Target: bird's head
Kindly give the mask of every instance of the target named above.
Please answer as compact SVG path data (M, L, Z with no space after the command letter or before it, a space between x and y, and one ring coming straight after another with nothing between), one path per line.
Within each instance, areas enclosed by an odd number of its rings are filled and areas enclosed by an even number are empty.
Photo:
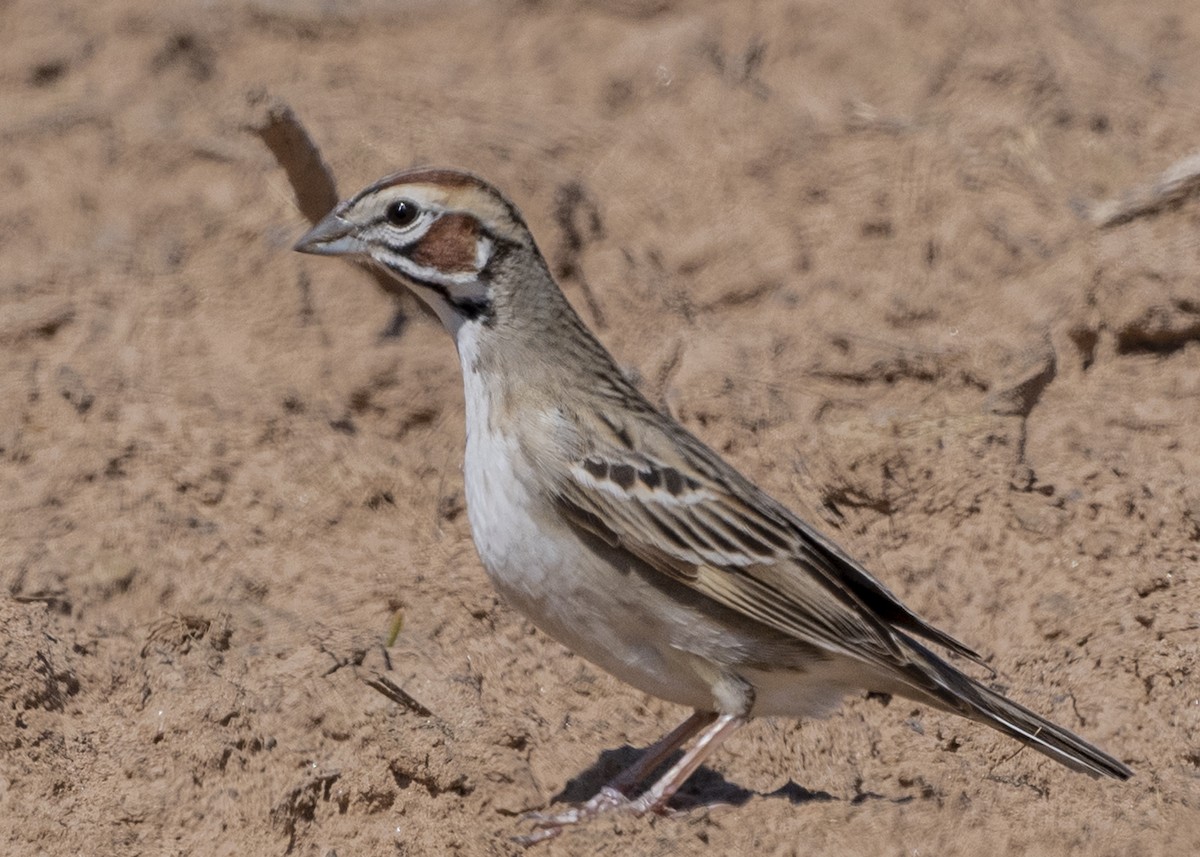
M470 174L453 170L424 168L401 172L380 180L339 205L296 243L295 249L304 253L341 256L378 265L402 282L430 306L453 335L467 322L489 322L505 285L497 275L502 260L518 251L545 267L519 211L493 186Z

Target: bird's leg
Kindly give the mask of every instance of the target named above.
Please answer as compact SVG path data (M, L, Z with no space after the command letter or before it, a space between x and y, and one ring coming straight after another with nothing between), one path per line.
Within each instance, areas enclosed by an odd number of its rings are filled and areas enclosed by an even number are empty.
M672 767L644 793L626 806L629 810L639 816L648 812L661 812L677 791L704 761L713 752L730 736L747 722L743 716L723 713L708 724L696 741Z
M644 751L637 761L625 769L601 788L599 792L583 804L556 815L534 813L526 816L537 828L534 833L517 838L522 844L531 845L558 835L563 827L589 819L605 812L630 806L627 793L639 784L676 750L698 733L713 724L719 718L716 713L696 711L672 731Z
M627 796L630 790L639 784L677 749L718 718L717 713L696 711L677 727L657 742L645 750L636 762L625 769L601 789L601 793L607 790Z

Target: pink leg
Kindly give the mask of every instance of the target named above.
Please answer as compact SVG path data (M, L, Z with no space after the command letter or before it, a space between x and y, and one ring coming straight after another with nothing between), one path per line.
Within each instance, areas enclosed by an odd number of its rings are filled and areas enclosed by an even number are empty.
M651 811L661 812L677 791L704 761L714 751L730 736L746 723L746 718L737 715L725 714L718 717L708 725L679 761L644 793L628 805L628 809L638 815Z
M638 761L624 770L604 787L624 794L639 784L676 750L703 729L716 720L718 715L712 712L702 712L696 711L671 732L643 752Z
M534 833L517 838L518 842L527 846L557 836L564 827L592 818L605 812L631 806L626 794L640 783L677 749L702 730L709 728L719 718L715 713L696 711L663 738L645 750L638 760L620 773L584 804L555 815L532 814L526 817L534 822L536 829Z

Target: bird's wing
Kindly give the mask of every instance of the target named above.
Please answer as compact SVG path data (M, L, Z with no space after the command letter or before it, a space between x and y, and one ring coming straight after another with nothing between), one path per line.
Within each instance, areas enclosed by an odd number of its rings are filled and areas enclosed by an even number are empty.
M617 421L610 415L602 418L609 430L581 432L580 438L588 438L557 487L557 500L564 515L577 525L632 553L654 568L750 618L823 649L891 666L908 661L908 654L892 628L909 631L980 663L977 653L920 619L862 567L829 541L754 486L705 445L677 425L648 414L642 419Z

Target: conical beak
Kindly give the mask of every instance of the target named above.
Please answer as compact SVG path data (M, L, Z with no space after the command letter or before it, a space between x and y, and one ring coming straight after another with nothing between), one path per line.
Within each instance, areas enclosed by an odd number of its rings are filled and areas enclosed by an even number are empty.
M297 252L321 255L353 255L365 253L366 249L362 242L354 235L355 225L339 216L337 209L328 215L301 238L293 247Z

